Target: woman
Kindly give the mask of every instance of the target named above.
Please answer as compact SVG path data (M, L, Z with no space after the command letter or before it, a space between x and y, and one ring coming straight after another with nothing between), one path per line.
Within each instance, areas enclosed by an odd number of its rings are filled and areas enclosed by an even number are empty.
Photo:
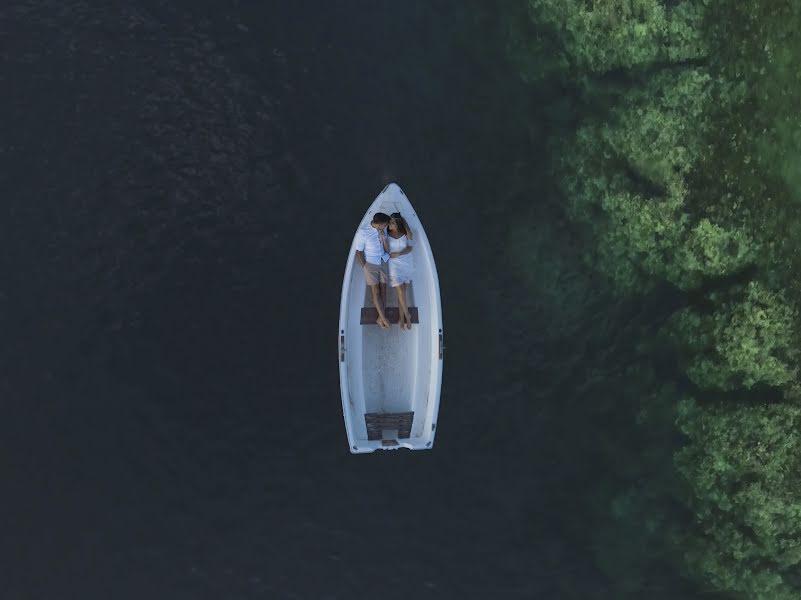
M393 213L390 217L390 222L388 226L388 237L384 239L385 251L391 255L388 264L390 286L397 289L399 308L399 324L401 329L411 329L412 322L408 308L406 294L407 290L406 285L411 282L411 277L414 271L414 262L411 254L413 234L407 223L399 213Z

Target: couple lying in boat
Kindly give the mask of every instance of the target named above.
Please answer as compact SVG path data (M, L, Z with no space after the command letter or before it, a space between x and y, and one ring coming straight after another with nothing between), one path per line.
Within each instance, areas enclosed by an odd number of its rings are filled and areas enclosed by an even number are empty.
M382 298L386 298L386 283L397 289L399 309L399 324L401 329L411 329L412 320L407 306L406 285L411 282L411 277L414 270L413 256L411 255L413 234L405 220L399 213L387 214L379 212L374 215L371 224L360 227L357 234L356 257L364 271L366 282L370 287L373 301L378 313L377 323L383 328L390 328L390 323L386 316L384 302Z

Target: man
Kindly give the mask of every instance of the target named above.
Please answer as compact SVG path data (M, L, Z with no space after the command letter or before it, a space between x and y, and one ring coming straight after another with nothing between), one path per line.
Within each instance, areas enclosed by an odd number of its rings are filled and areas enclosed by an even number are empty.
M390 221L390 216L377 211L369 225L361 226L357 233L356 250L356 257L364 271L365 279L371 290L373 302L378 312L377 324L386 329L390 327L390 323L386 317L382 297L386 297L387 271L381 263L389 261L389 255L385 249L384 243L386 236L385 230Z

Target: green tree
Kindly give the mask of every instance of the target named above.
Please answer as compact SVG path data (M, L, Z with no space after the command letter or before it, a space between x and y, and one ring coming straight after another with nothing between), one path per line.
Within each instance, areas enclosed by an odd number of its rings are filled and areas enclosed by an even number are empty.
M720 223L736 223L746 228L758 244L758 263L783 285L801 291L797 281L801 266L801 212L797 209L801 196L801 112L798 101L801 91L801 37L796 33L801 17L801 4L790 0L744 0L709 3L704 28L710 51L707 61L716 84L711 116L717 126L706 141L710 151L702 156L689 181L688 207L692 213L703 213Z
M698 2L682 1L674 4L656 0L528 0L525 11L511 12L508 19L510 32L509 50L525 81L536 81L549 76L574 76L585 73L598 75L614 70L665 63L693 60L706 55L707 49L700 27L704 13L704 5Z
M801 383L798 379L799 337L797 304L801 301L801 113L797 99L801 96L801 4L792 0L707 0L695 2L644 0L529 0L524 8L508 12L509 52L524 81L559 80L559 84L579 92L584 105L575 130L551 141L555 177L564 197L565 212L596 245L583 250L584 260L609 278L619 292L643 294L662 280L684 290L716 289L693 297L693 305L675 316L667 327L689 379L704 391L757 393L767 385L782 392L774 404L726 400L681 401L677 422L688 442L675 456L675 466L688 485L684 501L696 519L678 536L669 501L650 496L631 479L600 495L612 498L612 514L623 523L652 513L664 521L649 529L686 543L685 567L712 590L757 600L787 600L801 598ZM738 283L747 268L756 273L751 284ZM608 523L605 539L626 528ZM665 415L649 425L662 432ZM603 566L613 572L614 558ZM671 496L668 485L660 493Z
M714 311L708 315L690 307L677 314L672 324L673 334L678 340L683 354L688 360L686 371L690 379L700 387L730 391L740 388L749 389L758 384L779 387L795 382L799 352L797 346L796 324L798 312L786 299L784 293L771 291L758 281L751 281L742 293L729 292L727 299L721 298L719 293L706 294L707 299L716 305Z
M729 275L753 261L756 249L751 236L740 227L729 227L692 215L686 206L687 188L686 178L707 150L703 139L715 125L706 115L712 99L711 76L699 68L660 72L649 78L643 86L629 90L607 117L586 119L573 139L557 142L554 154L558 156L558 172L570 216L590 227L598 238L598 253L589 259L624 291L644 290L663 278L683 289L697 287L705 278Z
M801 564L801 457L801 407L787 404L720 406L703 406L692 399L679 402L678 424L688 439L686 446L676 454L675 463L692 492L686 500L694 515L695 524L683 540L686 549L686 563L691 571L719 591L736 592L752 600L797 600L801 595L801 587L792 587L789 577Z

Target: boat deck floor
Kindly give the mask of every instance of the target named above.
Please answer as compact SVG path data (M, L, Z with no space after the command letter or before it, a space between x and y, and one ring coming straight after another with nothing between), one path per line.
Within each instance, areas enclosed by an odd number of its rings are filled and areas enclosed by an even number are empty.
M362 347L363 381L365 397L365 413L400 413L414 410L412 398L416 373L417 347L417 327L410 330L402 330L395 325L387 329L369 326L362 327ZM388 286L385 307L397 307L397 292ZM365 286L364 307L373 307L372 297L369 286ZM406 287L411 305L414 299L411 284Z

